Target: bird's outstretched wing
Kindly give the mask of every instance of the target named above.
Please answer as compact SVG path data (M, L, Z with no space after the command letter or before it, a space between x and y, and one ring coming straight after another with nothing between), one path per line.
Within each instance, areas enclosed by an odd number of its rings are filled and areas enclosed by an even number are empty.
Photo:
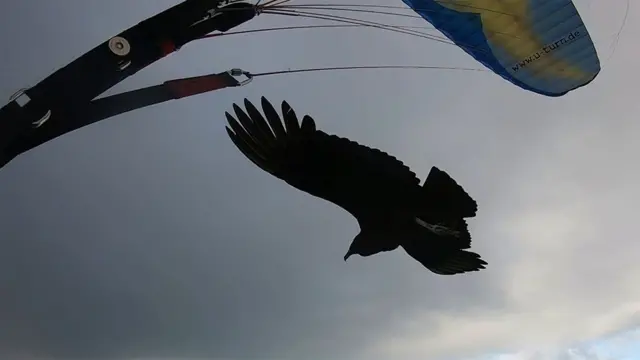
M474 217L477 212L477 203L450 175L436 167L433 167L425 180L423 187L425 196L425 201L429 203L431 208L436 210L440 217L463 218Z
M477 203L449 174L433 166L423 185L423 197L422 199L424 206L418 208L417 217L421 220L427 223L445 227L447 229L459 233L456 242L461 249L469 248L471 245L471 238L465 218L474 217L477 212Z
M366 147L348 139L328 134L316 129L315 121L306 114L300 123L294 111L286 102L282 103L282 119L268 100L263 97L261 101L264 115L248 100L244 101L246 112L234 103L233 107L236 117L226 112L229 127L226 128L229 136L238 149L257 166L301 190L334 203L358 217L360 211L366 211L373 204L379 207L385 207L391 201L403 202L402 194L419 186L419 180L409 168L396 158L377 149Z

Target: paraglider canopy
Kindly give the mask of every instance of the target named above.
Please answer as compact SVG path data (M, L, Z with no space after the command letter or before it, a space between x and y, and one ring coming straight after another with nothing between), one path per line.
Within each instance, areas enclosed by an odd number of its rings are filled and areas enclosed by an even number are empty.
M444 1L440 0L402 0L410 7L465 51L496 73L512 83L524 89L548 96L560 96L589 83L596 77L600 70L600 64L597 53L591 38L572 0L515 0L507 1L485 0Z

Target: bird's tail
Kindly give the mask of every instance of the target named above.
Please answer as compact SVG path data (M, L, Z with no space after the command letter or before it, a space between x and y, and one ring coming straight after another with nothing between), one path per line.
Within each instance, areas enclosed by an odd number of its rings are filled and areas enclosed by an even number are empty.
M474 271L478 271L485 268L487 262L482 259L479 254L470 251L457 249L450 247L443 248L439 246L435 246L422 241L407 241L401 245L409 255L434 273L441 275L451 275Z
M445 172L433 166L423 186L425 197L425 201L428 205L430 211L442 215L446 217L451 216L461 218L472 217L476 215L477 209L477 203L458 183ZM432 216L427 217L432 218Z
M435 273L441 275L453 275L468 272L478 271L485 268L487 262L482 259L479 254L470 251L462 250L456 250L442 256L439 260L425 266Z

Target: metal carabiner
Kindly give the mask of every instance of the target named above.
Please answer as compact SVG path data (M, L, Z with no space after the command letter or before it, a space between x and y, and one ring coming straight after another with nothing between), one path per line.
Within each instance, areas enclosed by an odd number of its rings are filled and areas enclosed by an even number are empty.
M247 78L246 79L242 81L238 81L238 85L236 86L243 86L249 84L253 79L253 77L251 73L238 68L235 68L228 71L227 72L228 74L234 77L239 77L243 75Z

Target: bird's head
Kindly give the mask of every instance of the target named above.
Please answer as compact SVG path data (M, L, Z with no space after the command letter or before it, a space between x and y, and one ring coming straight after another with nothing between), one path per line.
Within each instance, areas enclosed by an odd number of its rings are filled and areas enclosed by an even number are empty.
M351 246L344 256L344 261L346 262L350 256L351 257L354 254L356 253L352 250Z
M366 246L371 242L367 240L368 236L361 231L353 240L347 252L344 257L344 261L348 261L346 260L353 255L368 256L372 255L376 252L372 252L371 246Z

